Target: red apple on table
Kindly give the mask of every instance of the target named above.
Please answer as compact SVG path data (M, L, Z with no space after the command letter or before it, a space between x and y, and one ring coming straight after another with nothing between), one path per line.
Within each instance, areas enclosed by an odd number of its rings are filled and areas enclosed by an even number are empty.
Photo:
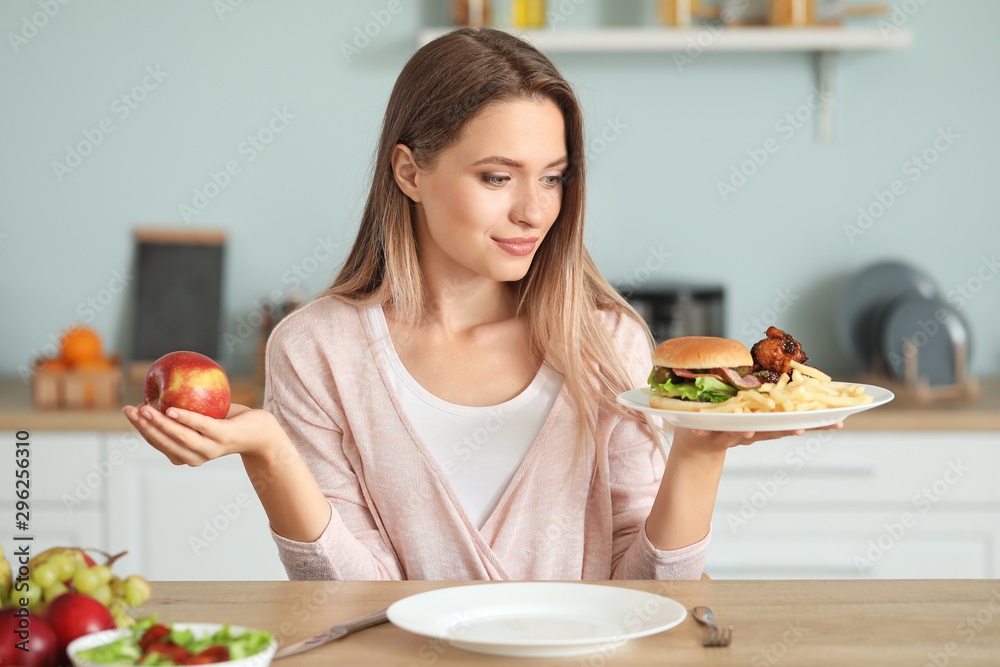
M164 413L171 407L193 411L214 418L225 418L229 411L231 402L231 391L228 379L222 368L214 361L205 355L188 351L179 351L166 354L153 363L148 372L145 385L145 403Z
M110 612L104 605L88 595L75 592L68 592L60 595L49 603L45 612L46 619L53 629L58 648L58 655L61 664L69 664L64 651L73 640L90 633L113 629L117 626Z
M0 611L0 664L28 667L55 667L58 656L58 641L55 631L47 620L36 612L20 607L9 607Z

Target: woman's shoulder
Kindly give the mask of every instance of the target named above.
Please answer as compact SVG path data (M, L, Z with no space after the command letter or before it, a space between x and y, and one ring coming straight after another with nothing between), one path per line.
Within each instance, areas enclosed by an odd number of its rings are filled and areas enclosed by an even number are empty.
M323 346L324 342L336 343L344 341L351 341L356 344L365 338L361 322L361 309L341 299L328 295L322 295L301 306L283 318L273 329L266 344L269 350L273 348L287 351L300 350L318 345Z
M627 313L617 311L601 310L601 315L610 332L616 348L629 372L635 379L640 380L646 377L651 359L652 349L648 333L648 327Z
M626 346L630 348L637 347L644 350L649 350L649 341L647 337L647 327L625 312L608 310L600 310L600 314L605 325L620 348Z

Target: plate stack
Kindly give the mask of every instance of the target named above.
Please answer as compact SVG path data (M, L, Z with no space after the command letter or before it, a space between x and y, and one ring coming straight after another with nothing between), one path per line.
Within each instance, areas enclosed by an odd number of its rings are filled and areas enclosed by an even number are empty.
M880 380L897 383L896 392L910 393L920 400L949 396L975 397L979 395L978 383L967 377L967 365L971 350L971 338L968 323L960 312L941 295L937 284L927 273L901 262L887 261L869 266L850 277L841 294L838 317L838 332L842 345L870 372Z

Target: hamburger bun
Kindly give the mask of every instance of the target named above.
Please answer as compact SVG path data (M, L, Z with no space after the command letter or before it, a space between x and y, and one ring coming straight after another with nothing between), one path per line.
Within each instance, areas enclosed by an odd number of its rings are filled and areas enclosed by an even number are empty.
M650 394L652 395L648 395L650 407L658 409L681 411L700 411L702 408L720 405L716 403L695 401Z
M654 365L663 367L689 369L729 368L754 365L753 358L748 348L737 340L716 337L690 336L670 339L657 346L652 355L652 361ZM690 400L683 403L691 404Z

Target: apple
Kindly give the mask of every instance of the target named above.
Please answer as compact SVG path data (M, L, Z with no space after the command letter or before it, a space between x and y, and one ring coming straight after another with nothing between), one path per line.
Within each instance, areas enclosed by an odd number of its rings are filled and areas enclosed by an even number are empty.
M166 354L153 363L148 372L145 385L145 403L162 412L172 407L193 411L214 418L225 418L229 412L231 401L231 391L228 379L224 371L217 363L207 356L192 351L179 351Z
M21 607L9 607L0 611L0 664L28 667L56 667L58 654L58 641L54 629L46 619L37 613Z
M65 650L69 643L81 636L95 632L113 629L117 626L109 610L101 603L88 595L74 592L67 592L53 599L46 608L45 615L54 632L58 645L58 654L66 663Z

